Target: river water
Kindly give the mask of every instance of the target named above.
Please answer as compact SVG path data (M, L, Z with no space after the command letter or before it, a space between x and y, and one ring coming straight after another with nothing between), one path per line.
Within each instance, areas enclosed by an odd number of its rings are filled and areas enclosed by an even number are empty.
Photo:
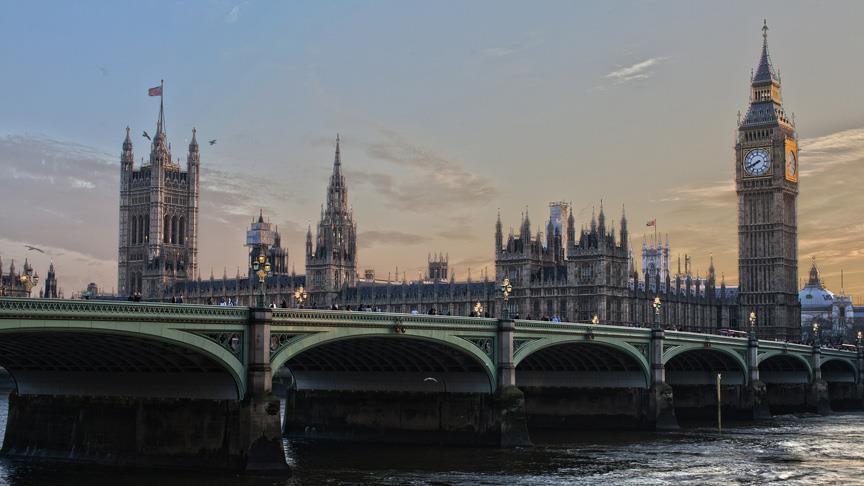
M593 432L589 435L566 434L555 437L532 437L539 445L532 448L509 450L486 448L448 448L425 446L381 446L377 445L286 441L285 446L292 473L283 477L261 477L166 471L134 470L40 462L24 462L0 458L0 486L87 484L95 486L120 484L124 486L153 485L164 486L195 485L218 486L235 484L253 486L317 484L406 484L537 485L592 484L656 485L753 484L799 485L827 484L864 485L864 413L844 413L825 417L809 415L786 415L762 424L743 424L727 427L721 436L709 428L689 427L673 433L609 433ZM7 400L0 397L0 435L5 428Z

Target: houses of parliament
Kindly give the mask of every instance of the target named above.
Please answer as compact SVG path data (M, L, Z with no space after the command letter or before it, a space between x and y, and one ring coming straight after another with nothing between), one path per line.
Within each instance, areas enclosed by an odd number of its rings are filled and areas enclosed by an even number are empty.
M494 227L495 274L456 282L443 255L429 256L427 277L411 281L404 278L377 278L371 270L359 275L357 222L349 205L348 183L342 169L343 155L338 136L323 211L315 229L309 228L305 243L305 275L289 271L287 250L283 248L278 230L260 214L252 221L247 237L250 259L265 251L271 259L273 273L267 278L268 300L277 305L295 306L295 291L303 287L308 294L307 307L365 309L462 315L500 315L504 302L498 287L508 277L514 289L509 301L510 312L524 319L553 319L630 326L650 326L654 319L653 300L658 295L663 302L662 323L668 328L706 333L719 328L746 329L750 311L759 315L758 333L762 338L798 340L801 334L797 284L797 226L798 158L796 129L783 107L780 80L769 57L766 25L758 65L751 78L749 108L739 121L733 162L738 200L739 287L726 286L711 262L705 275L694 275L688 258L672 273L669 240L657 237L632 246L629 223L623 207L615 222L601 202L589 221L577 221L569 203L551 202L548 219L536 227L525 212L516 230L504 231L500 213ZM248 273L202 279L197 269L199 148L193 131L185 170L172 160L161 106L148 164L133 168L132 141L127 137L122 151L118 287L123 294L141 292L146 298L166 300L181 295L186 303L217 304L227 300L242 305L254 304L259 282ZM641 273L636 268L634 254L641 254Z

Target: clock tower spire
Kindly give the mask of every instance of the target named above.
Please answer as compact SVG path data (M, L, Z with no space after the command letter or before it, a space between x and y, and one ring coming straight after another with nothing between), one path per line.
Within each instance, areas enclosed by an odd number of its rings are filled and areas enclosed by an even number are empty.
M801 335L800 324L800 305L797 298L797 221L798 165L797 136L793 121L786 116L782 104L781 82L772 64L768 49L768 27L765 21L762 28L763 43L758 66L751 80L751 95L747 113L738 125L735 172L738 202L739 254L739 325L746 323L750 312L756 312L759 324L757 331L760 338L799 339Z

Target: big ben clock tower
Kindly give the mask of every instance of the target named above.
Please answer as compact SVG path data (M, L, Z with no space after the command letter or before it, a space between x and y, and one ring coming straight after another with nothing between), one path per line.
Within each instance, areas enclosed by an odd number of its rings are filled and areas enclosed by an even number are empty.
M793 121L788 118L782 107L781 84L767 52L767 24L762 27L763 43L759 65L751 81L750 103L745 118L739 121L736 147L736 190L738 198L739 266L739 322L746 326L751 312L756 312L757 333L760 338L800 340L800 308L797 291L797 220L798 164L797 136Z

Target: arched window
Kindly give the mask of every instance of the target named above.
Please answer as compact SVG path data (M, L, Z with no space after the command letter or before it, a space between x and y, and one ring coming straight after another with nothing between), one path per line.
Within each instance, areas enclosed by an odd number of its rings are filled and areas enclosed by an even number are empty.
M171 232L170 241L173 245L177 243L177 217L173 216L171 220Z
M165 243L169 243L170 233L170 217L171 216L165 215L164 219L163 230L163 242Z
M147 243L149 239L149 215L145 215L144 218L144 232L142 236L142 243Z
M140 245L143 241L144 229L144 217L139 215L135 219L135 243Z
M133 245L137 243L138 222L138 218L136 216L132 216L130 222L130 239L129 243Z
M178 232L177 243L181 245L185 243L186 228L185 227L185 218L181 216L179 219L178 228Z

